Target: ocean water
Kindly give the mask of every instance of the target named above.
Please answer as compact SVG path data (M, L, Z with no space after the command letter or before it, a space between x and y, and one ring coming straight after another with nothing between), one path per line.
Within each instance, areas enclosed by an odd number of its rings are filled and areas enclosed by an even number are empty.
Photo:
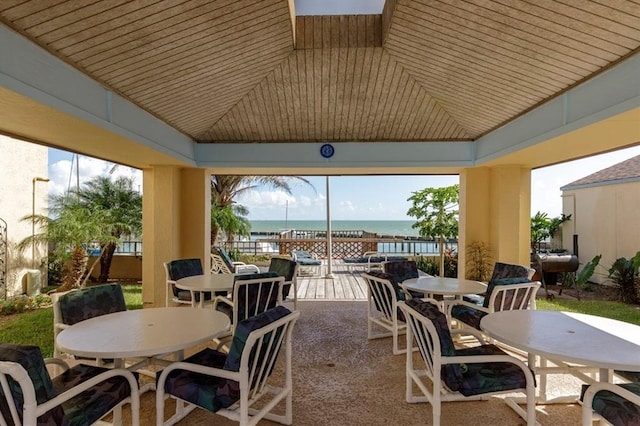
M416 237L419 235L417 229L413 229L412 226L415 222L410 220L395 221L387 220L332 220L331 225L332 231L360 230L375 233L379 235L390 236L409 236ZM327 222L324 220L251 220L251 232L277 232L285 230L312 230L322 231L327 229Z

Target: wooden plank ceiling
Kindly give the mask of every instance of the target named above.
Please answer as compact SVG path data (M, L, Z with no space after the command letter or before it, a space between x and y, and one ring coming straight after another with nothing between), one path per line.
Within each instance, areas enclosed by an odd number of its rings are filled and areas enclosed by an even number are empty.
M294 29L288 0L136 0L108 0L89 2L58 0L3 0L0 4L0 20L75 67L196 140L201 142L256 141L454 141L475 139L600 72L640 50L640 0L388 0L382 15L296 17Z

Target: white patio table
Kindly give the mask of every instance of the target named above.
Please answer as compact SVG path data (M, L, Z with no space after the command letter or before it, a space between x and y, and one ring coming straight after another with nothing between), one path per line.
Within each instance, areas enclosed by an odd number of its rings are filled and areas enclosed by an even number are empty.
M588 383L593 383L595 379L583 373L590 370L599 370L598 381L611 381L611 370L640 371L640 326L607 318L577 313L537 310L515 310L492 313L481 319L481 328L489 336L508 345L528 353L529 365L535 372L541 375L539 400L547 403L573 401L576 397L562 397L549 402L546 398L546 374L571 374ZM536 363L536 356L540 356L540 364ZM548 366L546 361L551 361L555 366Z
M465 294L480 294L486 292L487 285L477 281L458 278L436 277L419 277L409 279L402 282L401 286L408 290L412 290L426 294L436 294L446 296L452 296L459 297Z
M228 316L220 312L202 309L190 309L183 307L161 307L122 311L93 318L77 323L63 330L57 337L58 346L65 352L84 357L108 359L113 358L116 367L122 367L124 359L143 357L151 359L163 355L175 353L179 361L183 358L185 349L204 343L224 333L230 326L230 320Z
M192 296L196 292L200 293L198 305L201 309L204 305L204 293L209 293L225 291L230 292L233 288L234 281L236 274L234 273L216 273L212 274L196 275L183 278L176 281L176 287L183 290L188 290L192 292ZM196 304L195 297L192 297L192 307Z

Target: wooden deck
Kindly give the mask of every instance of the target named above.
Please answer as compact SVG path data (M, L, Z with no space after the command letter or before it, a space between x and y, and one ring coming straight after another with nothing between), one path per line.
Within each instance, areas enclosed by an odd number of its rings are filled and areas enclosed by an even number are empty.
M346 265L340 261L334 260L332 267L332 273L335 278L326 278L327 268L326 261L323 261L323 265L319 267L319 271L312 275L304 274L308 271L304 269L298 277L298 287L297 296L298 300L306 301L315 300L338 301L343 300L347 301L362 300L366 300L367 296L366 282L358 275L365 270L351 272L347 270Z

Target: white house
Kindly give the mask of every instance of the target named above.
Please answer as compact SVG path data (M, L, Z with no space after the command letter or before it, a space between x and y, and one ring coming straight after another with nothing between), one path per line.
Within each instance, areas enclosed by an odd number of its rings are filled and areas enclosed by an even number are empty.
M573 239L577 238L577 246L580 263L585 263L598 254L602 254L602 258L593 278L597 283L607 281L608 270L615 260L620 257L631 258L640 250L640 228L638 219L640 210L640 156L636 156L561 187L563 202L563 213L571 216L571 220L562 224L562 239L567 249L571 249Z

